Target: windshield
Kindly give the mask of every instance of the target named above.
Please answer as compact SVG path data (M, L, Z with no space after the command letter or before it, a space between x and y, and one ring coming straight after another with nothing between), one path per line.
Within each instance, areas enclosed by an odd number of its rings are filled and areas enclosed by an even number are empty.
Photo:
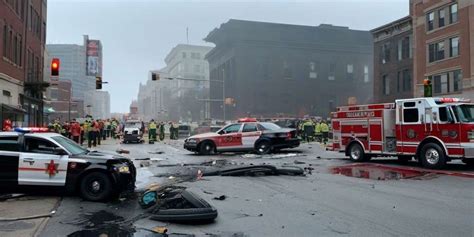
M126 123L125 127L128 128L141 128L141 123L137 123L139 122L135 123Z
M458 106L457 107L457 114L459 118L458 119L462 122L474 122L474 104L466 104Z
M88 152L88 150L80 146L73 141L65 137L61 136L55 136L51 138L58 143L63 147L69 152L73 155L78 155L83 154Z
M265 130L276 130L281 129L281 127L273 123L265 122L264 123L260 123L264 129Z

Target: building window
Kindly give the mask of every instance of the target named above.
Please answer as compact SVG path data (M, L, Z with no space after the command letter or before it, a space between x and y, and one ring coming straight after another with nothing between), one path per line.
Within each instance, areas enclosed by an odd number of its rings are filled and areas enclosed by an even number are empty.
M329 66L328 76L328 80L335 80L336 64L334 63L330 63Z
M317 66L320 65L314 62L310 62L309 65L309 78L312 79L316 79L318 74L317 73Z
M284 78L287 79L292 79L292 70L289 64L285 61L283 62L283 66L284 72L283 70L284 76Z
M449 40L450 46L450 57L454 57L459 55L459 37L454 37Z
M390 93L390 84L388 75L384 75L382 76L383 88L383 95L389 95Z
M442 27L445 26L445 9L442 9L438 11L438 27Z
M444 59L445 50L444 41L439 42L435 43L429 45L429 61L430 63Z
M7 44L8 32L8 28L6 24L5 24L3 28L3 57L7 57Z
M434 29L434 12L431 12L427 14L427 30L430 31Z
M16 34L13 38L13 46L12 44L13 51L13 55L12 60L14 64L17 64L18 48L18 42Z
M364 81L365 83L369 82L369 69L367 65L365 65L364 68Z
M182 52L182 58L186 58L186 52Z
M401 88L401 73L399 70L397 73L397 93L399 93Z
M353 64L348 64L347 67L347 78L348 80L352 80L353 78Z
M453 24L451 23L456 23L458 20L458 4L455 4L451 5L449 9L450 9L450 23Z
M18 36L18 63L17 63L21 68L22 64L23 46L22 36L20 33Z
M200 59L200 53L191 53L191 58L196 59Z
M386 42L385 44L380 47L382 47L381 50L381 60L382 64L385 64L389 62L390 60L390 42Z
M200 65L194 65L194 69L193 67L194 73L200 73L201 70Z
M398 60L400 61L404 59L411 58L411 38L408 36L398 41L398 48L397 46L398 52Z
M462 74L461 70L457 70L453 71L436 75L430 76L429 79L432 80L434 90L432 91L436 94L446 94L461 91L462 87Z
M412 78L410 70L406 69L407 70L403 70L403 91L406 92L411 90L412 84Z

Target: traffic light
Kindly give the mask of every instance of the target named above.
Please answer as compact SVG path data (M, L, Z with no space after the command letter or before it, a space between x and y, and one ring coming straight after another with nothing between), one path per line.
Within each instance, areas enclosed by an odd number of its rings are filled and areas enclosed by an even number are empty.
M430 79L424 79L424 97L432 97L432 84Z
M60 59L58 58L53 58L51 64L51 76L59 76L60 63Z
M156 81L160 79L160 78L159 74L153 73L152 74L152 81Z
M96 77L96 88L97 90L101 90L102 88L102 78L100 77Z

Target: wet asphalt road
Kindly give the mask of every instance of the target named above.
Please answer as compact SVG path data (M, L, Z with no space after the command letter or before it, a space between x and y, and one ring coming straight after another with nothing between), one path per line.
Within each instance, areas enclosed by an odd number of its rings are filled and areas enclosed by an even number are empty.
M166 226L171 236L436 236L473 236L474 230L474 179L470 178L421 172L408 174L407 179L400 179L406 174L384 169L373 168L348 172L365 178L349 177L331 172L331 167L352 164L340 154L325 151L317 144L304 144L298 149L275 155L261 157L251 154L227 154L212 156L198 156L183 150L181 141L173 141L166 144L157 143L153 145L143 144L123 145L119 144L103 145L101 148L114 151L119 147L130 150L129 156L135 159L138 169L137 192L144 189L151 183L165 184L185 180L181 185L197 194L217 208L219 215L214 223L201 225L190 225L163 223L146 218L133 195L108 203L93 203L84 201L77 197L68 196L63 198L55 216L51 219L40 235L45 237L60 236L125 236L158 236L148 230L158 226ZM218 168L214 166L182 165L183 164L197 164L213 160L225 160L230 164L252 164L295 165L312 171L304 176L221 177L217 176L208 177L195 181L197 170L212 170ZM474 170L456 162L448 167L456 173L473 174ZM388 161L373 161L369 164L388 166L399 166L395 160ZM416 163L412 162L402 167L418 169ZM225 195L226 200L215 200L214 197Z

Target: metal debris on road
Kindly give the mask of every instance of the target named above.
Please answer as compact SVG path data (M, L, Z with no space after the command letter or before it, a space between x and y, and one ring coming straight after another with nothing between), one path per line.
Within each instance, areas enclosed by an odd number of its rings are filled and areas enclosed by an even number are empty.
M222 195L218 197L215 197L212 199L222 201L226 199L227 198L226 195Z

